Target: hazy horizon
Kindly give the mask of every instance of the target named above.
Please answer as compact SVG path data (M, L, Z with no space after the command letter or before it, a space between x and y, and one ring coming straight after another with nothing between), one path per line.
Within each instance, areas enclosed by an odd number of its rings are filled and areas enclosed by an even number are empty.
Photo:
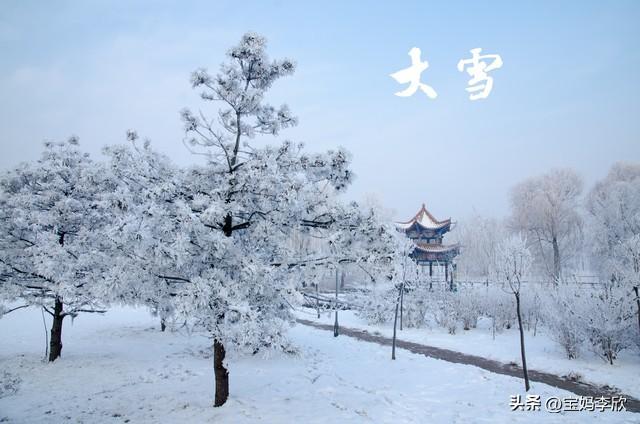
M640 161L640 87L635 76L640 60L634 40L640 39L640 2L558 4L551 2L532 4L497 3L492 5L406 3L404 7L361 3L309 5L281 2L249 2L244 9L231 2L177 4L170 2L109 3L43 3L8 1L0 15L0 45L5 53L0 63L2 149L1 170L38 157L43 140L63 140L73 134L79 136L82 148L96 155L105 144L125 143L125 130L132 128L152 140L153 145L183 165L197 160L182 146L182 125L178 113L185 105L211 113L216 105L202 103L188 81L191 71L203 66L215 73L226 52L248 30L267 36L271 58L291 57L298 63L295 75L276 82L268 100L276 106L285 101L300 120L299 127L283 131L279 138L305 142L310 152L343 146L353 154L353 169L358 177L347 195L358 200L373 192L399 221L411 218L424 202L436 218L463 219L474 213L504 217L508 212L508 189L522 179L558 167L572 167L584 177L586 188L605 175L615 161ZM469 77L456 69L457 62L470 56L469 50L476 47L501 55L505 66L491 73L495 85L488 99L471 102L465 90ZM434 101L420 92L406 99L392 95L403 88L388 75L409 66L408 50L418 46L430 65L421 78L439 93Z

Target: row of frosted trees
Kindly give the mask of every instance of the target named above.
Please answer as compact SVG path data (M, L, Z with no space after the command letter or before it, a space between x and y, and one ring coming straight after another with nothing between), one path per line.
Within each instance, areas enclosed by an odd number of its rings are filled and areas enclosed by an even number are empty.
M571 281L575 275L591 274L602 279L616 278L629 280L638 279L631 274L638 272L633 267L637 254L634 238L640 236L640 163L622 162L613 165L606 177L596 183L584 194L582 178L572 169L555 169L541 175L529 178L515 185L510 192L511 213L505 221L477 215L459 223L452 235L464 246L464 254L457 259L460 276L482 281L489 276L495 246L508 233L519 232L526 236L529 247L534 257L533 271L544 280L558 280Z
M576 173L568 169L556 170L526 180L516 185L511 192L511 215L504 224L495 219L477 216L459 226L457 237L465 247L459 261L459 269L463 273L488 282L492 277L497 247L510 231L517 231L526 236L528 249L532 252L533 266L529 280L534 279L537 284L529 284L530 298L540 298L543 309L541 315L552 337L558 341L569 358L577 357L585 339L592 349L612 364L620 350L640 344L640 163L621 162L613 165L606 177L599 181L583 196L583 182ZM592 277L587 280L579 275L587 273Z

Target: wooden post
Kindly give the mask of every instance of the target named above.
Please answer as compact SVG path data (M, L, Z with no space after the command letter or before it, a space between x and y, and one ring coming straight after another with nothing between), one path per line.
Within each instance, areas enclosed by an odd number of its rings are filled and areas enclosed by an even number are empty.
M634 286L633 289L634 293L635 291L635 296L637 305L638 313L638 325L640 330L640 297L639 290L638 286Z
M339 279L339 272L336 266L335 277L336 281L335 292L335 312L334 333L334 337L336 337L339 335L338 314L338 301Z
M320 314L319 295L319 284L316 280L315 284L316 298L316 302L317 318L320 319Z
M400 296L400 330L403 330L403 306L404 286L404 282L403 280Z
M454 262L452 265L452 269L451 282L453 288L455 286L455 282L457 278L457 266Z

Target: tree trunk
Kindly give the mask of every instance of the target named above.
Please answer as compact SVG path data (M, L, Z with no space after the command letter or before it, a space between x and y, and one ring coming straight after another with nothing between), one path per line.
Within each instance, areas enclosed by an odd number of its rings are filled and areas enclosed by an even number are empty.
M224 345L216 339L214 342L214 362L215 384L215 396L214 407L222 406L227 400L229 392L228 371L224 366L225 350Z
M395 353L396 343L396 330L398 318L398 313L401 295L401 291L400 291L398 295L398 297L395 308L394 321L393 333L392 346L392 360L396 359ZM404 290L403 289L403 288L401 285L400 290Z
M530 390L530 386L526 362L525 348L524 335L521 316L520 303L520 298L519 293L515 293L517 310L517 315L519 328L520 338L521 355L522 361L523 374L525 382L525 390L528 391Z
M218 407L223 405L227 401L229 392L229 377L228 370L224 367L225 349L223 343L216 339L214 339L214 364L215 386L215 390L214 407ZM233 230L233 220L232 216L229 212L225 217L222 230L224 235L231 238Z
M161 318L160 322L161 332L164 332L166 329L166 323L164 318Z
M62 327L64 316L62 299L57 297L55 300L53 315L53 319L50 336L49 362L52 362L61 356L62 344Z
M233 220L231 214L227 214L225 217L223 226L222 230L223 232L226 237L230 237L232 236L233 228Z
M559 282L561 271L560 256L560 252L558 242L556 237L553 237L552 242L553 252L553 256L554 264L553 262L554 270L554 278Z

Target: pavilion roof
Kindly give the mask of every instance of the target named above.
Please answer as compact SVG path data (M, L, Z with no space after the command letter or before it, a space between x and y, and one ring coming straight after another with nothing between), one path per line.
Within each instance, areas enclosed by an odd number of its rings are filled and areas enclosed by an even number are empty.
M424 202L421 208L415 216L406 222L397 222L396 225L401 229L405 230L416 224L424 228L429 229L438 229L442 228L451 224L451 219L440 221L435 218L426 208Z

